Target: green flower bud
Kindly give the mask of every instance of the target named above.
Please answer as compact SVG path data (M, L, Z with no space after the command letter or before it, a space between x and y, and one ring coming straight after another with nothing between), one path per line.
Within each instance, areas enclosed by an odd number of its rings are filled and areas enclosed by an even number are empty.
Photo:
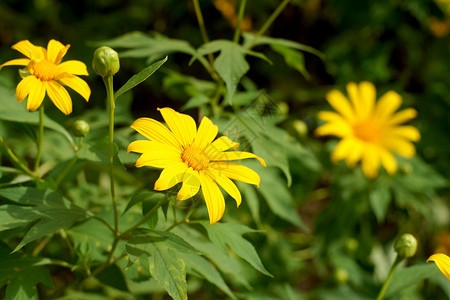
M277 111L279 115L284 116L288 115L289 111L289 107L287 103L285 102L278 102L277 105Z
M353 238L348 238L345 243L345 247L348 252L353 253L359 248L359 243L357 239Z
M90 129L89 124L83 120L78 120L74 122L72 126L72 132L74 135L75 136L80 137L84 137L89 133Z
M400 258L408 258L414 256L416 252L417 248L417 241L415 237L413 235L409 234L404 234L394 243L394 248Z
M105 77L112 76L118 72L120 68L120 63L118 55L116 51L111 48L106 46L102 46L95 50L94 57L92 62L92 66L95 72L100 76Z
M19 74L22 79L26 78L26 77L31 75L31 74L27 68L21 68L23 69L19 69Z
M346 270L342 268L338 268L334 270L333 276L336 281L337 282L341 284L347 283L349 279L349 275L347 271L348 270Z
M300 120L294 120L292 124L294 128L299 135L299 136L303 137L307 135L308 131L308 129L306 123Z

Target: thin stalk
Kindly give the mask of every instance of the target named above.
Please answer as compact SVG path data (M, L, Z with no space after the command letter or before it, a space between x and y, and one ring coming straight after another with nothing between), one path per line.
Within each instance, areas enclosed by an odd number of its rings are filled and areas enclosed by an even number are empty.
M110 149L109 153L110 171L110 184L111 196L113 205L114 217L114 222L115 236L119 236L118 219L117 204L115 191L114 178L114 164L113 166L114 159L113 154L114 156L114 113L115 105L114 101L113 82L113 76L109 76L104 78L103 79L107 92L107 99L109 115L109 143Z
M402 260L398 255L392 265L388 275L385 280L383 284L382 288L379 293L376 299L376 300L380 300L383 299L385 293L392 277L397 267Z
M31 256L34 257L38 256L40 252L44 249L48 242L52 239L53 235L49 235L42 239L38 245L36 246L32 252Z
M255 44L258 38L263 35L272 24L274 21L283 10L285 7L290 1L291 0L283 0L283 1L275 10L263 25L254 37L250 44L246 47L249 51Z
M103 224L114 234L115 234L115 231L113 227L103 219L100 217L96 216L92 217L96 220L97 220Z
M165 232L170 231L177 226L181 224L188 223L189 219L189 218L194 211L197 206L198 206L200 201L196 202L194 202L185 216L183 220L178 222L176 221L169 227L164 231L167 231Z
M194 7L196 16L199 26L202 36L203 40L205 44L209 42L209 39L207 34L205 25L203 17L198 0L193 0ZM211 67L214 68L214 57L211 52L209 55L208 53L208 57ZM214 71L213 74L215 74Z
M243 17L245 9L246 4L246 0L241 0L241 2L239 10L238 18L235 30L233 42L237 44L239 43L239 39L240 33L241 24Z
M24 164L19 159L4 141L2 137L0 135L0 143L6 151L6 152L18 168L26 174L30 176L30 177L37 178L37 175L32 171Z
M66 166L60 174L55 181L55 184L57 187L69 172L75 164L79 158L75 155L71 160Z
M42 104L39 109L39 126L37 146L38 146L36 159L35 162L34 169L35 173L38 173L38 171L40 163L42 151L43 138L44 132L44 104Z

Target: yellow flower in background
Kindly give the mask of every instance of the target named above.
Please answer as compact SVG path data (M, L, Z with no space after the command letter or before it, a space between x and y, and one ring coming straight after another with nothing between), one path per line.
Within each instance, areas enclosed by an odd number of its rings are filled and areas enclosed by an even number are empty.
M446 255L441 253L437 253L430 256L426 262L428 263L430 261L434 261L439 269L450 282L450 257Z
M63 85L70 87L88 101L91 93L89 86L85 81L74 75L88 75L86 65L80 61L72 60L61 63L62 59L71 45L66 46L55 40L48 41L47 49L34 45L27 40L18 42L11 48L20 52L28 58L13 59L1 65L0 69L6 66L15 65L26 66L26 72L28 76L24 77L18 85L16 91L16 98L21 103L28 95L27 110L34 111L39 108L44 98L46 93L57 108L67 115L72 112L72 99Z
M411 142L420 140L420 132L414 127L401 124L417 116L417 111L411 108L405 109L396 113L402 102L401 96L393 91L388 91L376 102L376 88L371 82L362 82L358 85L352 82L346 86L350 101L338 90L332 90L326 96L328 103L338 112L321 111L318 116L326 123L315 130L319 136L333 135L342 139L333 151L331 157L332 161L336 162L344 159L349 167L353 167L357 162L361 161L362 170L367 178L375 178L378 174L380 163L390 175L397 171L397 163L393 152L405 157L412 157L415 153L415 147Z
M206 203L211 225L222 218L225 208L224 197L218 185L222 187L229 195L235 199L238 206L241 202L241 193L231 179L237 180L258 186L260 182L260 176L248 167L225 161L232 160L239 160L249 158L256 158L266 167L264 160L249 152L235 151L226 151L231 148L236 149L240 144L231 141L228 137L224 136L215 139L218 133L218 127L211 122L208 117L203 117L198 130L193 118L188 115L179 113L168 107L159 109L168 127L153 119L147 118L139 118L130 126L149 140L140 140L132 142L128 148L128 152L142 153L136 163L136 167L149 166L163 169L154 186L155 190L160 191L167 190L182 181L182 185L177 195L176 200L185 200L196 195L201 188Z

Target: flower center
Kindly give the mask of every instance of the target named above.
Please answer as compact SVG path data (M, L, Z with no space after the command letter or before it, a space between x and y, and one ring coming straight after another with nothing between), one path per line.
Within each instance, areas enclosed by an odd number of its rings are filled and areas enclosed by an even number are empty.
M206 156L203 148L198 148L190 146L183 151L182 158L184 162L185 162L191 167L195 170L200 170L204 169L208 166L209 162L209 158Z
M49 61L45 60L41 60L37 61L31 61L29 65L28 64L28 68L31 74L44 81L48 81L53 80L55 75L56 75L57 69L56 65L53 63Z
M365 120L356 124L353 128L354 134L356 137L366 142L377 142L381 134L379 126L373 122L369 120Z

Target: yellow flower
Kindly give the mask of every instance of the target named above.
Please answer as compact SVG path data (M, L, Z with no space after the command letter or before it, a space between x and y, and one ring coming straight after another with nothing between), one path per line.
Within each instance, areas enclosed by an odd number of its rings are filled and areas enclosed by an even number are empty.
M411 108L395 113L402 103L401 96L393 91L388 91L376 103L376 90L373 84L369 82L362 82L358 85L352 82L347 85L347 91L351 102L338 90L332 90L326 96L328 103L338 112L321 111L318 117L327 123L315 130L317 135L334 135L342 139L333 151L331 157L334 162L344 159L350 168L360 161L365 177L372 178L377 177L380 163L390 175L396 172L397 166L396 160L392 153L393 152L405 157L412 157L415 153L415 146L410 142L420 140L420 132L413 126L399 125L417 116L417 111Z
M446 255L441 253L437 253L432 255L428 258L427 263L430 261L434 261L439 269L450 282L450 257Z
M228 194L236 200L238 207L241 202L241 193L230 178L259 186L260 178L257 173L245 166L225 161L230 160L237 160L249 158L256 158L265 166L264 160L249 152L233 151L225 151L231 148L236 149L240 144L231 141L228 137L224 136L215 139L218 133L218 127L211 122L209 118L204 116L197 131L195 120L188 115L179 113L168 107L159 109L168 127L155 120L148 118L139 118L130 126L151 141L141 140L132 142L128 147L128 151L142 153L136 163L136 167L149 166L163 169L153 188L158 191L167 190L182 181L182 185L177 195L177 200L185 200L196 195L201 186L204 198L206 203L211 225L219 220L223 215L225 208L224 198L217 184L221 186Z
M55 40L48 41L47 49L34 45L27 40L18 42L11 47L23 54L28 58L15 59L0 65L0 70L5 66L13 65L26 66L28 75L18 84L16 91L16 98L21 103L28 95L27 110L34 111L39 108L47 92L50 98L57 108L67 115L72 112L72 99L63 85L70 87L88 101L91 93L90 89L86 82L75 75L88 75L86 65L80 61L72 60L61 63L62 59L71 45L66 46Z

